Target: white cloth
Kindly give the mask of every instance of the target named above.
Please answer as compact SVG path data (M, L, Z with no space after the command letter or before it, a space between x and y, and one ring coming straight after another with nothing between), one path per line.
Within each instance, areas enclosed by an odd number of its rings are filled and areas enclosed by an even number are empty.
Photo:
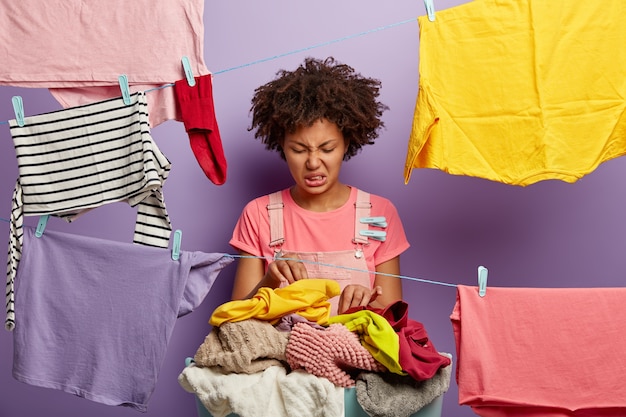
M178 378L180 385L188 392L195 393L206 408L214 417L224 417L231 413L244 417L341 417L344 413L344 389L336 386L328 380L302 371L287 372L283 366L272 366L262 372L253 374L220 373L218 368L197 367L192 363L183 370Z

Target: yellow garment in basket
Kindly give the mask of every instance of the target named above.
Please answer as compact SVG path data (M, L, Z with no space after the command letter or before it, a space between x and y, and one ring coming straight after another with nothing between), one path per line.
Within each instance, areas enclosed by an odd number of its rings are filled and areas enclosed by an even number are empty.
M420 41L419 88L404 171L405 183L409 181L413 168L434 168L456 175L468 175L515 185L526 186L542 180L556 179L571 183L594 170L603 162L626 153L626 23L626 0L587 1L573 0L476 0L465 4L437 12L435 21L431 22L424 16L419 17Z
M340 295L340 286L336 281L328 279L303 279L295 282L285 287L274 289L266 287L259 288L256 294L250 299L230 301L218 306L214 311L209 321L212 326L219 326L226 322L235 322L251 318L269 321L274 324L283 316L292 313L296 313L310 321L316 322L321 325L326 325L330 316L330 303L327 299Z
M384 365L390 372L401 375L408 375L403 370L399 362L399 351L400 347L398 335L386 318L374 312L367 310L360 310L347 314L342 314L334 316L329 319L329 324L340 323L346 326L349 330L358 334L361 341L361 345L367 349L377 361Z

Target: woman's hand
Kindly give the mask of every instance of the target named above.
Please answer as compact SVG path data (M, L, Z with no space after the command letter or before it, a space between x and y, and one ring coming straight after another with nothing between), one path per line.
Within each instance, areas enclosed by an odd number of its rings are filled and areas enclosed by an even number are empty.
M268 269L263 280L268 283L270 287L277 288L283 282L290 284L296 281L309 278L304 264L299 259L297 255L293 254L283 254L280 258L269 264Z
M239 261L235 277L232 293L232 300L248 299L254 296L261 287L278 288L285 282L290 284L298 280L308 278L307 273L304 265L295 254L291 255L285 255L282 257L290 259L278 259L269 264L267 271L265 269L265 261L250 254L242 251L240 253L242 257Z
M348 285L341 293L338 305L338 314L342 314L349 309L353 307L364 307L370 304L370 302L375 301L377 297L382 294L382 286L375 286L373 290L361 285Z

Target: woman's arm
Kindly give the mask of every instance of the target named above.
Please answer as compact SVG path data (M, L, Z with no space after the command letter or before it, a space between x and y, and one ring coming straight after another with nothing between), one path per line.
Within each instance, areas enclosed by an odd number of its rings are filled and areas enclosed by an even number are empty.
M232 291L232 299L237 300L250 298L257 292L259 288L263 286L262 281L264 277L264 260L260 258L248 257L251 254L244 252L239 252L243 257L238 260L237 268Z
M380 285L382 292L370 304L374 307L379 308L383 308L392 303L398 300L401 300L403 296L402 287L402 280L396 276L400 275L400 262L399 255L376 266L376 271L385 274L395 275L391 276L377 274L374 283L374 288Z

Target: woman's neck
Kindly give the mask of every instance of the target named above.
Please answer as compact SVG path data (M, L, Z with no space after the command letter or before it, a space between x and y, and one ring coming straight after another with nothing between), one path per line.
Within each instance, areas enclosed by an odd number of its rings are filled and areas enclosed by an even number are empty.
M290 189L290 193L292 198L296 204L306 210L317 212L328 212L339 208L347 202L350 196L351 188L344 184L338 184L337 186L320 194L313 194L302 192L302 190L295 186Z

